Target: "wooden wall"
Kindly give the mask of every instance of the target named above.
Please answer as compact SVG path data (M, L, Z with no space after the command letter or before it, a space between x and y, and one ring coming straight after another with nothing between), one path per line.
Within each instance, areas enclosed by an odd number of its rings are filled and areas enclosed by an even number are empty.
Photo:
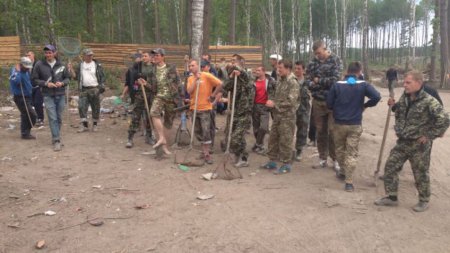
M21 51L20 42L20 38L16 36L11 36L13 37L0 37L0 64L2 67L16 64L20 61Z

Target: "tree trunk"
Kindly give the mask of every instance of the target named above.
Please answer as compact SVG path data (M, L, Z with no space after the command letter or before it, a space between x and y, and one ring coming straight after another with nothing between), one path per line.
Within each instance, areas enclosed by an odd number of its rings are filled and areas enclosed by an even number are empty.
M250 40L251 26L251 0L247 0L246 3L245 14L246 12L246 34L247 46L251 45L250 44Z
M231 9L230 16L229 39L229 43L233 45L236 44L235 36L236 30L236 11L237 1L235 0L231 0L230 3L231 4L230 9Z
M368 0L365 0L364 4L363 17L363 37L362 41L363 61L363 66L364 76L365 80L370 80L369 72L368 59L368 26L369 28L368 21Z
M204 0L203 17L203 42L202 50L203 48L203 53L207 53L209 51L210 39L211 10L211 0Z
M279 54L282 55L283 55L284 48L283 39L284 41L283 25L282 8L282 2L284 1L279 1L279 13L280 31L280 40L279 47L280 49Z
M277 53L281 52L279 50L278 43L276 37L275 31L274 12L273 0L268 0L268 4L267 8L260 5L260 10L262 14L263 14L265 27L269 28L268 29L268 36L263 36L269 38L268 43L268 49L270 54Z
M181 40L180 23L180 4L179 0L174 0L175 14L176 21L177 35L177 44L180 45L181 45Z
M141 0L139 0L138 5L138 10L139 28L139 43L143 44L144 42L145 31L144 24L144 17L143 13L145 8L145 1Z
M49 43L55 45L56 45L56 41L54 27L54 23L51 11L50 0L45 0L44 2L45 6L48 25L48 35Z
M440 14L439 7L439 0L435 0L434 13L434 17L432 21L432 27L433 31L432 38L431 52L430 63L430 69L429 78L430 82L434 82L436 77L435 78L436 68L436 54L438 44L439 32L439 18Z
M335 42L334 42L336 46L336 55L340 55L339 44L339 27L337 7L337 0L334 0L334 5L335 23L335 33L336 37L335 38Z
M129 28L130 33L131 37L131 43L134 43L134 31L133 20L133 16L131 8L130 0L127 1L128 6L130 27Z
M410 58L412 50L412 41L414 37L414 33L415 13L415 1L413 0L409 0L410 7L409 10L409 21L408 30L404 35L407 39L406 51L407 53L405 63L405 71L408 71L410 63Z
M155 27L155 41L157 44L161 44L160 28L159 19L159 13L158 0L153 0L154 2L154 9Z
M447 15L448 9L448 0L441 0L440 3L440 27L441 49L441 71L440 78L441 88L444 88L447 84L448 77L447 77L449 65L449 47L448 42L449 44L448 23L448 19Z
M341 50L341 59L344 67L345 65L346 67L345 61L346 63L346 46L347 24L347 20L346 11L347 7L346 4L346 0L341 0L341 14L342 16L341 21L342 29L341 46L340 44Z
M311 59L313 55L312 46L313 42L312 29L312 0L309 0L309 35L309 51L310 57Z
M201 56L202 52L202 44L203 28L204 0L193 0L192 3L192 35L190 53L192 59L194 59L199 60Z
M95 34L94 33L94 15L93 4L93 0L87 0L86 3L86 26L87 32L89 35L89 41L94 41Z

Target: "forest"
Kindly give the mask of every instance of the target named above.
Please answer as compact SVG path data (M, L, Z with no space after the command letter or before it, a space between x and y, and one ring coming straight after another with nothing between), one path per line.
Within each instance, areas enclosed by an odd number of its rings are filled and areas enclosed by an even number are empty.
M193 5L199 2L202 6L203 14L202 39L203 51L207 51L210 45L263 45L265 57L275 52L289 58L308 60L311 56L311 45L314 40L323 39L332 51L340 56L345 62L351 60L362 60L365 67L365 76L369 78L369 66L382 66L387 67L395 64L398 68L405 69L418 68L424 70L430 81L435 81L441 88L448 87L449 57L449 36L450 11L449 0L199 0L28 0L0 0L1 21L0 36L20 36L22 44L29 44L53 42L60 36L80 38L84 42L119 43L174 44L192 44L192 35Z

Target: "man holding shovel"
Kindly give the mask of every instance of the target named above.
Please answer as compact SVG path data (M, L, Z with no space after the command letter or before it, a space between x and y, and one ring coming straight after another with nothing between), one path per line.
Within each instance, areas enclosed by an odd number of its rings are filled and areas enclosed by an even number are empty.
M211 74L207 72L199 72L199 63L195 60L191 60L189 64L189 71L193 74L188 78L187 91L190 95L190 110L197 110L194 129L196 137L201 143L203 152L202 156L206 163L211 164L213 163L210 154L210 147L212 142L211 127L212 122L211 111L213 109L212 104L217 99L216 96L222 88L222 82ZM197 86L199 90L197 91Z
M424 91L423 84L423 76L421 72L415 71L411 71L406 74L403 83L404 93L397 102L391 97L388 101L388 105L391 106L395 114L395 122L394 129L398 138L395 146L391 151L385 165L384 183L386 196L375 201L374 204L380 206L398 206L398 197L399 173L407 159L410 161L419 198L419 202L412 209L417 212L422 212L426 210L431 196L429 171L431 150L433 140L443 135L449 126L449 118L442 106L436 99Z

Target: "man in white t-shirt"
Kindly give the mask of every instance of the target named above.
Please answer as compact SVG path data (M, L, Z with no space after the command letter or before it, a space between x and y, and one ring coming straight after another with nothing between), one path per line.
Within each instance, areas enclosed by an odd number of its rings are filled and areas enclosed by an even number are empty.
M92 131L97 131L97 129L100 113L100 94L104 92L104 87L105 75L101 64L97 61L93 59L93 51L90 49L83 49L83 60L80 64L75 72L71 73L78 81L80 92L78 106L82 127L77 131L80 133L88 131L89 127L88 124L87 115L89 106L91 105L93 126Z

